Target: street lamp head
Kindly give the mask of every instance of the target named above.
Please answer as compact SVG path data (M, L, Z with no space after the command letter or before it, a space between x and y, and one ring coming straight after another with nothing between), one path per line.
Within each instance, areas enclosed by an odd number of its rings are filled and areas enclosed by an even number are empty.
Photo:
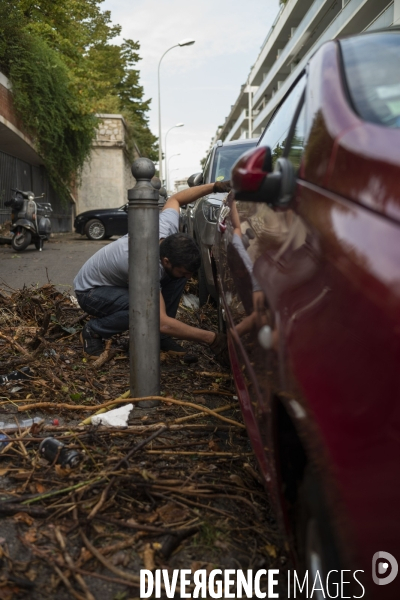
M195 40L191 39L185 39L180 42L179 43L178 45L182 47L182 46L186 46L193 45L195 42Z
M184 126L184 123L179 123L174 126L176 129L176 127L180 127Z

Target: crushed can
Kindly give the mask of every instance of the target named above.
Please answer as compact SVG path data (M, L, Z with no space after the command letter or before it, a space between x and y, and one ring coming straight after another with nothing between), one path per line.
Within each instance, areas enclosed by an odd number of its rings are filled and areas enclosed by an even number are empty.
M81 454L78 451L69 449L60 441L52 437L47 437L40 443L39 450L39 455L51 463L55 462L64 468L75 468L80 462L82 458Z
M19 380L23 380L30 379L31 375L31 371L30 367L24 367L22 368L14 371L5 375L0 375L0 385L3 385L10 381Z

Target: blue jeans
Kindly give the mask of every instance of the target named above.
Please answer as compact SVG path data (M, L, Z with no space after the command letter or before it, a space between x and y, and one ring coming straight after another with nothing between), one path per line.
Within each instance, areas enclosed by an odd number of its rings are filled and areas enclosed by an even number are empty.
M128 288L105 286L97 287L85 292L76 291L76 296L79 304L84 311L95 318L90 320L89 326L92 331L103 339L107 339L118 333L121 333L129 329L129 293ZM162 294L166 305L166 312L169 317L175 318L179 304L187 279L183 278L176 279L169 276L165 275L160 284ZM161 334L161 340L170 337L165 334Z

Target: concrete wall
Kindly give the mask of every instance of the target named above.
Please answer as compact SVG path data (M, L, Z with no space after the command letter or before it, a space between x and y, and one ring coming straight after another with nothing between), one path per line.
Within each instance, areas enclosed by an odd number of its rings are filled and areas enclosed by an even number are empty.
M134 186L135 182L130 170L131 165L126 152L126 126L122 115L110 115L102 114L98 116L100 122L96 137L93 143L93 147L90 159L84 166L81 182L77 194L77 214L92 209L118 207L127 202L127 190Z

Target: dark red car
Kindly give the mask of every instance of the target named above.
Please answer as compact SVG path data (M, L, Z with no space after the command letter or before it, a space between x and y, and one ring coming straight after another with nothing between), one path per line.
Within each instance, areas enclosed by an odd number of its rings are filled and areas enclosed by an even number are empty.
M292 543L298 569L308 569L312 582L317 570L323 575L324 593L316 592L312 597L363 597L378 600L399 600L400 576L396 577L400 555L400 32L394 29L328 42L315 53L272 117L256 149L246 153L232 168L233 193L221 210L214 249L221 299L220 313L224 317L229 334L231 363L247 428L268 489ZM332 582L345 579L337 596ZM331 596L326 591L326 575L334 569L327 581Z

